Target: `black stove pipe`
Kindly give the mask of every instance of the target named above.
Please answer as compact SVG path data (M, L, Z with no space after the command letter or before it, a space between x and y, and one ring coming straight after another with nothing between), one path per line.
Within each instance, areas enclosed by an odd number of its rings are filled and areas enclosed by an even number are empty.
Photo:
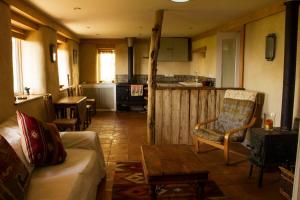
M282 100L281 123L281 129L286 130L291 130L293 121L294 94L295 90L295 81L296 67L297 45L298 19L299 0L291 0L285 2L286 9L285 26L285 38L284 61L284 66L283 89Z
M128 38L128 83L132 83L134 82L133 77L133 56L134 58L133 53L133 38Z

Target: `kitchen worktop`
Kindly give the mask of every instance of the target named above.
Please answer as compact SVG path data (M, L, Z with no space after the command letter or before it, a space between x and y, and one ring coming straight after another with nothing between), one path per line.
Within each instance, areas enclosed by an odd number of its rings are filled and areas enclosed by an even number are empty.
M183 90L188 89L212 89L216 87L201 86L185 85L178 83L157 83L157 88L158 90L165 89L185 89Z

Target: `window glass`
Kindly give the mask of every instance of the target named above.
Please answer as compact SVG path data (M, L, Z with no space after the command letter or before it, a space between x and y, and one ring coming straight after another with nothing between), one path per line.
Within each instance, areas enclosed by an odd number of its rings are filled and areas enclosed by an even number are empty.
M104 51L99 53L100 75L100 80L104 82L110 82L114 81L115 77L115 52L113 51Z
M59 48L58 47L57 54L58 69L59 77L59 84L61 85L68 86L70 84L69 69L69 59L68 52L66 50Z
M24 89L23 86L23 81L22 62L22 44L21 40L16 38L12 38L12 48L13 74L13 86L15 95L22 94Z

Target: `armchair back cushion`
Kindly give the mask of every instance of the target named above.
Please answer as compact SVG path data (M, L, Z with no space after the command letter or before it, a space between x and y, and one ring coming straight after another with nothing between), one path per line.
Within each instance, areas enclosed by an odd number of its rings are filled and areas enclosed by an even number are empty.
M253 115L254 105L255 107L256 94L258 93L244 90L226 90L223 103L223 108L215 124L215 131L220 132L226 133L225 132L231 129L239 128L248 124L250 120ZM245 134L245 130L235 133L231 136L231 140L236 142L244 140Z
M0 177L0 199L12 200L19 199L24 199L27 187L30 180L30 174L24 164L20 159L14 150L6 140L4 137L0 136L0 172L1 170Z

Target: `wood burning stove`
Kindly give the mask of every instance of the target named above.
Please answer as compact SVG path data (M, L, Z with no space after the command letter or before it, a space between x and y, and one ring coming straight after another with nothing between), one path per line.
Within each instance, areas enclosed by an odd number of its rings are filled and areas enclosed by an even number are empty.
M119 83L121 84L117 84L116 90L117 98L117 110L120 111L125 111L137 109L139 110L143 110L147 103L145 99L147 92L146 88L147 86L146 84L142 85L144 86L143 96L131 96L131 84L127 83Z

